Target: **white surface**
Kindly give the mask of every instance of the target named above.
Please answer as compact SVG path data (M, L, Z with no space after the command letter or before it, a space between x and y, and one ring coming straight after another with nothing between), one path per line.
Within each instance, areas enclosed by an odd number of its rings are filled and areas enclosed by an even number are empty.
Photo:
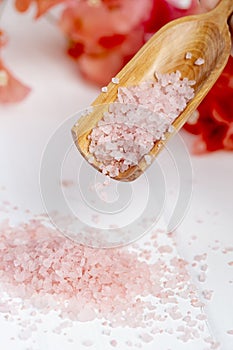
M91 87L79 79L74 65L63 53L65 47L63 38L59 31L44 19L34 22L31 14L22 15L16 14L8 2L1 25L7 32L10 38L10 43L4 51L4 59L9 67L26 83L34 89L24 102L18 105L0 106L0 185L6 188L0 192L0 199L6 199L23 210L29 208L36 214L44 211L41 200L38 180L41 156L48 139L53 132L67 117L89 105L99 91ZM223 254L222 250L226 247L233 246L232 183L233 174L232 153L222 152L202 157L192 157L194 176L193 196L189 211L178 231L178 247L180 254L192 263L194 254L208 253L207 261L209 266L205 283L198 282L198 272L193 268L189 268L194 280L198 284L200 289L214 289L213 299L209 302L206 310L211 328L210 332L221 342L221 350L233 350L233 336L226 334L227 330L233 329L233 282L233 268L226 263L233 260L232 253ZM43 327L48 330L47 334L38 331L35 349L43 350L48 349L74 349L77 344L67 343L66 338L62 339L54 334L50 334L51 320L45 316ZM17 325L7 323L1 320L1 331L4 336L4 350L21 349L26 349L24 342L11 343L10 336L14 336L18 332ZM163 335L160 340L159 349L191 349L202 350L205 346L200 342L193 345L176 343L174 338ZM80 324L70 331L70 337L81 338L90 331L90 324ZM106 345L103 339L99 335L99 324L91 325L91 332L96 335L98 349L103 349ZM144 349L155 349L155 344L147 344ZM124 338L124 331L119 331L119 339ZM197 236L196 240L191 239L193 235ZM212 247L220 247L217 251Z

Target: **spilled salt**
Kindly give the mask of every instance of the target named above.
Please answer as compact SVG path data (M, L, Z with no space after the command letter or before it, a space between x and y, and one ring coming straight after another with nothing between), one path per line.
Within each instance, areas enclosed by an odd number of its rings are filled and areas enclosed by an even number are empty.
M117 347L117 341L114 339L110 341L110 345L113 347Z
M94 343L90 340L84 340L83 342L82 340L82 345L86 347L90 347L94 345Z
M158 140L166 140L166 131L173 132L172 123L186 107L188 103L194 96L194 90L191 86L195 84L195 81L191 81L186 78L181 79L181 74L178 70L176 73L164 74L155 73L156 81L149 81L143 82L136 86L124 87L119 87L116 103L110 104L107 112L105 112L103 117L98 123L89 136L90 143L89 147L89 151L100 164L100 168L104 174L115 177L127 170L131 167L137 165L143 157L148 154ZM112 82L117 83L116 78L112 78ZM144 159L149 162L149 158Z
M201 272L198 277L198 280L201 282L205 282L206 278L206 276L204 272Z
M41 221L35 219L12 228L7 221L0 225L0 266L1 290L10 295L11 299L0 304L2 312L17 317L22 307L26 309L31 304L37 311L31 311L35 318L39 312L45 313L56 312L63 321L60 325L54 328L54 333L60 335L64 334L64 327L69 327L74 322L90 322L95 319L106 320L103 324L107 327L102 334L111 336L111 330L118 326L134 328L139 328L139 338L143 343L151 342L157 334L161 334L171 327L171 320L181 323L188 309L190 313L200 314L200 309L194 310L192 306L192 300L196 306L204 306L199 300L196 288L192 285L190 277L186 269L187 262L176 256L175 247L175 242L172 237L166 236L163 231L155 231L146 242L147 250L133 245L130 250L126 248L110 249L94 249L75 244L55 230L44 225ZM204 325L202 320L189 319L180 335L180 341L198 339L203 331ZM37 327L33 328L26 322L20 336L21 340L30 337ZM157 256L148 254L149 248L153 251L155 244L159 248L166 250L166 254ZM82 340L84 346L91 346L92 340ZM38 318L32 322L39 324L43 322L42 318ZM20 303L14 301L14 297L23 299ZM170 332L175 332L176 324ZM143 347L141 343L137 343L139 348ZM145 301L146 297L150 297L150 301ZM181 308L184 302L187 308ZM140 333L143 327L145 333Z
M203 297L207 300L211 300L211 299L213 295L213 290L203 290L202 293Z
M206 260L207 256L207 254L205 253L202 254L194 256L194 260L199 262L203 260Z

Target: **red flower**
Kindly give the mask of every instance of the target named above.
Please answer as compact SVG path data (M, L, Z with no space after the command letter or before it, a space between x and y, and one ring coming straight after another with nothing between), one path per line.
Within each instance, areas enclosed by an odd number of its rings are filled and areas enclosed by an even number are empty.
M199 135L194 145L194 153L202 153L208 151L213 151L221 149L233 150L233 58L230 56L228 63L220 77L199 107L198 110L199 116L194 123L186 122L185 129L194 134Z
M19 102L25 98L28 94L30 92L30 88L29 88L23 84L13 76L9 70L4 66L1 60L0 61L0 103L12 103Z

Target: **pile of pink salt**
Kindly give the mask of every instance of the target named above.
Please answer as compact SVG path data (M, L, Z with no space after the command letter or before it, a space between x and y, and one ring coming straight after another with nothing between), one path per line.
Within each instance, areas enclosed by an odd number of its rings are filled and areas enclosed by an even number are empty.
M43 313L57 312L62 320L67 318L73 322L80 321L84 322L99 319L106 320L107 327L119 327L144 328L144 332L139 337L142 342L153 341L157 334L165 333L178 332L178 339L184 342L200 338L205 329L205 318L200 316L200 306L203 306L198 299L198 293L196 287L192 284L186 268L187 263L176 255L175 243L172 235L165 235L163 231L154 232L140 247L136 244L130 248L108 249L94 249L75 244L55 230L46 226L38 220L33 220L13 228L6 222L0 224L0 300L0 313L9 313L10 318L22 308L35 307ZM22 303L17 312L18 303L14 303L14 297L21 298ZM12 298L13 303L2 297L5 292ZM26 328L23 336L27 336L28 332ZM171 331L171 324L169 318L174 323ZM33 332L30 325L29 333ZM166 322L168 320L169 328Z
M114 177L125 171L130 167L138 164L144 156L146 161L149 165L151 161L148 154L153 147L156 141L165 138L165 132L172 132L171 124L180 114L186 107L188 103L194 96L194 90L191 86L195 84L195 81L191 81L186 78L181 79L181 74L178 70L176 73L166 74L155 73L157 80L143 82L136 86L124 87L119 87L116 103L111 104L101 120L98 123L89 136L90 141L89 152L94 156L97 161L101 163L100 168L104 174ZM90 158L90 162L94 161Z
M153 285L150 267L144 262L140 261L135 253L130 253L123 249L98 250L75 244L70 240L61 235L56 231L45 226L38 221L34 220L28 224L24 224L16 228L10 227L7 222L1 225L0 242L0 280L6 291L13 297L20 297L31 300L35 305L43 310L50 306L59 311L65 316L82 321L92 320L96 317L104 317L108 318L108 314L114 315L111 320L119 320L123 317L122 310L128 310L128 315L135 319L135 326L138 320L138 314L142 313L143 304L136 300L139 294L148 295L153 292Z

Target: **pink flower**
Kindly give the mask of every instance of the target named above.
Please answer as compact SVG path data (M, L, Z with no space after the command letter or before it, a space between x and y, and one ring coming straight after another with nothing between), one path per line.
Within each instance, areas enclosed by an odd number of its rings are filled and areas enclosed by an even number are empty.
M131 57L135 54L145 41L144 23L148 20L152 7L152 0L94 0L81 0L77 2L68 3L62 15L60 22L60 26L67 36L68 42L68 54L76 61L81 72L88 79L100 85L106 84L116 72L118 72Z
M9 103L18 102L24 99L28 94L30 92L30 88L29 88L17 80L5 66L0 57L0 103ZM1 29L0 31L0 49L7 44L7 39L5 34Z
M19 102L25 98L28 94L30 92L30 88L29 88L23 84L13 76L9 70L4 66L1 60L0 61L0 103L12 103Z
M66 0L15 0L15 5L16 9L20 12L24 12L28 10L30 6L33 2L36 4L37 8L36 18L40 17L42 15L48 11L48 10L56 5L65 1Z

